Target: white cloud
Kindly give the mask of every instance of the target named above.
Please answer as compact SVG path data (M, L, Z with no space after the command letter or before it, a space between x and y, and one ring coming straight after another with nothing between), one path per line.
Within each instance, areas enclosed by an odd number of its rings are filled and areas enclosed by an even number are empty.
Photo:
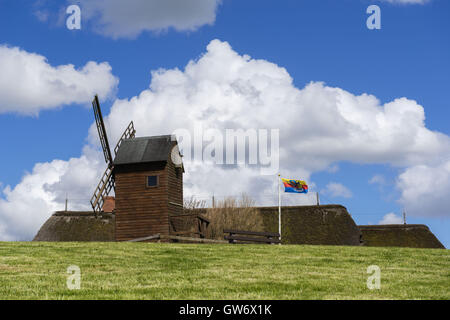
M45 10L36 10L34 13L38 20L42 22L47 22L49 18L49 12Z
M289 74L285 69L265 60L257 60L245 55L240 55L232 49L228 43L214 40L208 46L204 55L188 63L184 69L162 69L153 72L150 87L131 99L116 100L105 120L111 143L115 143L130 120L134 120L138 136L169 134L180 128L192 129L195 124L202 123L204 128L215 128L219 130L243 128L280 129L280 171L284 177L305 179L312 186L315 181L309 181L311 174L329 168L338 161L348 161L356 163L385 163L406 168L422 165L435 166L435 159L444 154L450 154L450 138L444 134L426 129L424 122L425 116L423 107L412 100L401 98L382 105L375 96L364 94L357 96L343 89L329 87L321 83L313 82L300 89L295 87ZM20 230L20 221L27 220L31 212L42 219L49 216L56 206L62 207L64 195L67 190L88 199L104 167L104 162L89 159L101 159L102 155L99 151L94 156L85 152L81 158L72 160L63 165L58 163L40 164L46 168L45 175L34 171L10 192L10 188L6 186L6 197L0 204L0 223L4 230L10 230L7 237L33 235L32 226ZM275 205L277 201L277 176L261 176L258 168L214 166L206 163L189 162L185 161L185 196L196 195L208 199L214 194L218 200L224 196L248 192L261 204ZM283 204L302 204L315 202L314 193L305 195L283 196ZM89 129L89 140L91 144L99 146L96 129L94 125ZM34 201L21 203L27 193L34 195ZM331 186L331 190L340 190L340 195L351 195L345 189ZM35 176L37 181L46 181L33 184L26 183ZM427 216L429 212L423 210L423 215ZM34 206L41 201L43 206Z
M159 134L181 128L193 129L194 124L202 123L205 128L280 128L281 163L288 168L300 167L309 171L323 170L332 163L341 160L362 163L387 163L404 166L422 163L450 149L450 139L446 135L428 130L424 124L424 109L414 101L402 97L382 106L374 96L365 94L356 96L342 89L328 87L321 83L311 83L302 89L294 88L291 78L285 69L264 60L255 60L246 55L240 56L225 42L214 40L208 45L206 53L197 61L191 61L183 71L176 69L166 70L162 69L152 73L150 88L129 100L116 100L107 121L117 138L129 120L134 119L139 135ZM97 139L94 126L90 133Z
M400 202L406 209L408 215L417 216L450 216L450 159L440 164L436 165L419 165L408 168L398 177L397 186L401 192Z
M96 31L104 35L116 38L132 38L138 36L141 32L148 31L159 32L172 28L178 31L194 31L204 25L212 25L216 17L216 12L221 0L129 0L125 1L121 0L102 0L98 1L86 0L79 0L83 19L90 20L93 24Z
M85 210L90 208L89 201L92 192L98 182L99 176L103 165L99 153L85 146L82 157L66 161L60 160L55 160L45 163L39 163L35 165L32 172L25 174L20 183L14 188L7 186L2 190L4 197L0 197L0 240L30 240L53 211L64 210L66 193L69 199L69 209L76 210Z
M403 219L399 216L398 216L394 213L387 213L379 223L380 225L393 224L403 224Z
M336 164L332 164L334 165L330 165L326 170L330 173L335 173L339 171L339 166Z
M52 67L44 56L24 51L19 48L0 45L0 113L11 112L36 115L41 110L55 108L74 103L88 103L96 92L102 99L113 95L118 83L118 79L112 75L110 65L106 63L89 62L78 70L71 64Z
M329 195L332 197L337 197L350 198L353 196L351 191L346 187L343 184L334 182L331 182L327 184L325 189L321 191L323 192L322 193Z
M374 175L369 181L369 184L377 184L381 186L385 185L386 184L386 180L384 176L379 174L376 174L378 175Z
M129 121L133 119L139 136L170 133L179 128L192 129L195 124L201 123L204 128L229 129L268 128L280 128L280 171L282 175L309 180L311 173L327 169L338 161L349 161L357 163L385 163L404 167L427 163L444 153L450 153L450 140L448 136L426 129L424 122L425 116L423 107L412 100L401 98L382 105L374 96L366 94L356 96L342 89L328 87L321 83L311 83L301 90L295 87L289 74L285 69L267 61L253 59L246 55L241 56L231 48L228 43L215 40L208 45L206 53L197 60L190 61L183 70L175 69L154 71L149 89L128 100L116 100L106 121L113 134L112 141L116 141ZM220 194L238 193L242 191L251 192L258 185L257 192L253 193L262 203L275 196L277 183L275 177L263 177L253 168L225 168L186 163L186 183L185 190L187 194L197 194L201 192ZM97 134L93 125L90 131L90 141L98 141ZM293 201L303 203L303 197L295 197Z

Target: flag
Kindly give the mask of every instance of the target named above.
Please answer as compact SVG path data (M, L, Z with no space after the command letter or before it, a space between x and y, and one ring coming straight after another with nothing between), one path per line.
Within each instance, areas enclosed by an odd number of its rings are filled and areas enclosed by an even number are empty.
M285 187L285 192L294 193L308 193L308 187L305 181L300 180L296 180L286 179L282 178L282 181Z

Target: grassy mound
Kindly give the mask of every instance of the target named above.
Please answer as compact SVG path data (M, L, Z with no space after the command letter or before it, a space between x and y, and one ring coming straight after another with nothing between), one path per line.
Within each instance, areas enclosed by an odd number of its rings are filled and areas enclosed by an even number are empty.
M271 245L188 245L160 243L72 242L0 242L0 299L356 299L449 299L450 256L448 250L327 246ZM378 265L381 270L381 290L371 290L367 289L367 268L371 265ZM67 267L77 265L81 270L81 290L67 290Z

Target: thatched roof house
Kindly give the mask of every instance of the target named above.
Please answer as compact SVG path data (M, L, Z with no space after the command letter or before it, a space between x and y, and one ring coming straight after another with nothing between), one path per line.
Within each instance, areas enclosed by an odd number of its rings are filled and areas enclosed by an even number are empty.
M445 248L426 225L377 225L357 226L344 206L338 205L321 205L319 206L296 206L282 207L282 243L291 244L372 246L387 247ZM33 241L115 241L115 215L111 213L103 213L97 217L91 212L69 212L61 211L54 214L45 222L35 237ZM250 210L239 210L239 215L244 215L243 220L256 219L255 225L259 226L257 231L278 232L278 207L257 207ZM223 214L226 209L214 208L216 209L193 209L211 218L211 224L215 219L210 215Z
M396 225L367 225L359 226L362 233L363 245L366 246L389 247L401 247L424 248L445 248L442 244L429 229L426 225L416 224L400 224Z
M311 244L334 245L360 245L360 231L347 211L345 207L338 205L322 205L320 206L302 206L282 207L282 235L283 243L290 244ZM54 213L41 228L35 237L33 241L115 241L115 215L110 213L95 217L94 212L66 212L62 211ZM251 219L258 219L261 231L278 232L278 207L256 207L257 216L252 215ZM221 214L220 209L216 208L214 213Z
M333 245L347 245L356 246L360 245L361 234L359 229L345 207L340 205L312 205L310 206L290 206L282 207L282 243L289 244ZM278 232L278 207L259 207L258 209L262 217L265 231L272 232Z
M93 212L69 212L62 211L58 212L55 212L42 226L32 241L114 241L115 221L114 215L109 213L105 213L97 217Z

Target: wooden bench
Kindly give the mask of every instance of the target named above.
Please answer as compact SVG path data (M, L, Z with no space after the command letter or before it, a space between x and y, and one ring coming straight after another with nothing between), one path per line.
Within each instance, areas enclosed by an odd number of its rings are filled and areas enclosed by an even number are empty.
M224 239L229 241L229 243L260 243L277 244L281 243L279 239L280 235L279 233L246 231L238 230L223 229L223 233L229 234L224 236Z

